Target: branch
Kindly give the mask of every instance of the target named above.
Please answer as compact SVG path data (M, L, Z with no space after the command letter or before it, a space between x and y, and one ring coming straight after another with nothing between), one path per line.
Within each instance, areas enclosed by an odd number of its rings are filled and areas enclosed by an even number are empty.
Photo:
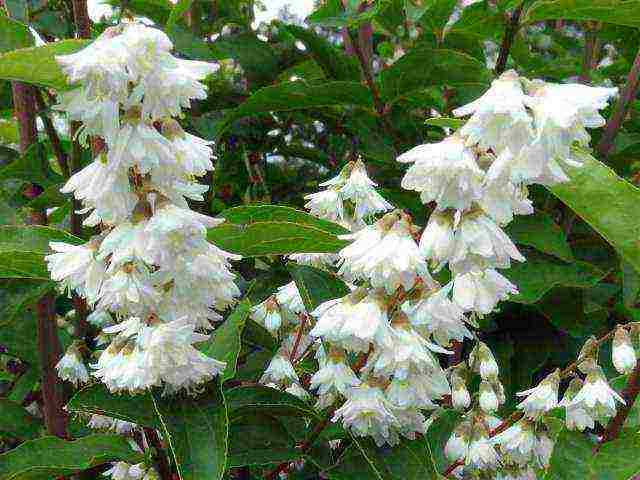
M637 95L640 84L640 49L636 56L625 85L616 105L614 112L605 126L605 130L596 149L600 155L606 158L610 153L614 145L615 139L625 118L630 105Z
M144 429L145 435L149 443L156 451L154 458L159 474L160 480L172 480L173 476L163 446L155 429L146 427Z
M520 4L513 12L510 17L505 29L505 34L502 41L498 57L494 71L496 75L500 75L505 71L506 65L512 44L519 27L519 22L521 14L523 10L523 4Z
M607 426L600 442L598 448L604 443L614 440L619 434L633 406L640 391L640 361L638 361L634 369L629 376L626 388L622 393L622 396L626 403L618 409L616 416L611 420Z
M45 102L40 91L34 88L35 95L35 99L38 109L38 113L43 123L59 167L65 178L69 177L70 173L66 155L61 145L60 139L54 126L50 118L46 113L48 107Z
M91 21L88 13L87 0L72 0L74 21L78 38L87 39L91 39Z
M41 384L45 422L48 433L62 438L66 438L66 418L63 408L64 402L55 367L61 355L61 346L55 321L55 300L52 294L46 294L37 302L37 342L41 372ZM20 139L20 150L23 154L31 145L37 142L36 113L36 97L34 87L18 82L12 82L12 87L14 108L19 127ZM33 223L46 224L46 212L36 212L32 217ZM43 162L43 169L48 168Z

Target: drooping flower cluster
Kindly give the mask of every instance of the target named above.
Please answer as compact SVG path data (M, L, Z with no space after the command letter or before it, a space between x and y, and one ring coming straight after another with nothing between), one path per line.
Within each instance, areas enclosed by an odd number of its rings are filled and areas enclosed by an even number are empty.
M439 143L418 146L400 156L397 161L411 164L401 182L404 188L417 191L432 211L422 235L405 212L394 210L380 196L361 163L349 164L337 177L321 184L329 189L308 196L307 208L316 216L342 224L353 232L341 237L352 242L334 257L306 254L291 256L293 260L313 264L334 272L348 284L352 292L306 312L293 282L254 309L254 318L286 340L265 375L280 388L305 385L295 364L301 353L315 348L319 369L309 380L309 389L316 392L318 408L336 407L333 419L340 422L355 435L370 436L379 444L395 444L401 435L410 438L426 430L424 413L447 404L465 413L444 450L449 460L461 464L456 474L478 470L492 472L500 465L507 478L528 478L547 464L554 444L543 420L546 412L557 406L561 372L552 372L539 386L520 394L523 418L512 426L503 426L495 413L506 400L497 363L489 347L476 337L477 319L494 311L500 302L519 291L499 270L526 260L502 228L516 216L534 213L526 186L536 183L550 185L569 180L562 166L578 164L573 148L589 144L587 129L602 126L604 121L599 112L616 93L615 89L553 84L527 80L510 71L498 78L481 98L453 112L458 116L470 116L462 127ZM576 422L587 422L584 414L603 417L614 412L616 393L600 384L600 372L595 367L586 374L590 388L570 404L582 414ZM623 330L616 334L619 347L613 354L618 369L628 372L635 364L635 351L627 349ZM470 339L475 344L468 358L444 370L441 365L450 357L455 343ZM429 274L446 268L451 274L451 281L442 286ZM350 181L362 186L360 198L346 195ZM299 299L293 308L281 295L286 290ZM474 375L479 381L478 392L472 395L467 386ZM292 356L291 344L305 345Z
M238 258L217 248L206 241L206 229L218 225L220 221L190 210L187 200L202 200L207 187L193 180L213 169L211 148L208 142L185 132L174 118L194 100L206 98L206 89L200 80L216 70L213 64L179 59L171 55L172 43L162 31L136 23L126 23L108 29L88 47L76 53L56 58L69 80L80 86L62 95L58 108L66 112L70 119L82 122L80 137L100 136L107 146L89 165L72 176L61 191L72 194L83 203L86 226L99 226L101 233L82 246L55 242L50 245L54 253L46 258L52 278L65 290L77 292L95 310L91 317L103 328L99 341L108 343L93 367L93 375L103 381L111 391L136 391L162 385L169 391L187 389L216 376L226 365L201 353L193 345L208 339L201 331L211 328L211 322L221 318L219 313L233 303L239 294L229 262ZM59 364L60 375L69 380L86 381L86 373L75 350L68 353Z

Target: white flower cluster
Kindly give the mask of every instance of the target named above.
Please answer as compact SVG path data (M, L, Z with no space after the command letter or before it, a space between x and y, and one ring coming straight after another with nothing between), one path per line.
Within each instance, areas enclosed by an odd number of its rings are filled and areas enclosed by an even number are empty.
M104 139L106 147L91 164L72 176L61 191L74 194L83 203L87 226L100 226L101 233L82 246L51 242L52 254L46 257L51 276L64 290L75 290L95 311L90 317L103 328L99 341L109 343L93 367L93 375L103 381L111 391L138 391L163 384L168 391L191 387L216 376L226 365L203 354L193 345L208 339L200 330L211 328L211 322L221 319L219 312L232 305L239 294L229 262L239 258L217 248L206 240L206 230L221 222L190 210L187 200L201 200L207 188L193 179L213 169L211 148L208 142L185 132L173 118L190 105L191 100L206 98L206 88L199 80L216 70L213 64L178 59L171 54L172 43L162 31L136 23L127 23L108 29L90 45L74 54L56 58L71 82L79 83L78 87L63 95L58 108L67 112L71 119L81 121L84 135L95 135ZM87 381L87 374L76 349L67 353L58 366L61 377L71 381Z
M109 477L113 480L157 480L159 477L157 473L153 467L148 467L145 463L133 464L133 465L123 461L113 462L110 468L103 473L103 476Z

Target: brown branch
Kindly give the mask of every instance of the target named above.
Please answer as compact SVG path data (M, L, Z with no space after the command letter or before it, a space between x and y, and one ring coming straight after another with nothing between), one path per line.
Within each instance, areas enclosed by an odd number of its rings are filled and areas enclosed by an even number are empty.
M68 178L70 174L69 168L67 160L67 156L62 147L60 139L51 119L46 112L48 107L44 100L40 91L34 88L35 95L35 99L38 109L38 113L44 125L45 130L50 142L59 167L64 177Z
M66 437L66 417L63 410L64 400L55 368L62 351L55 321L55 298L50 294L46 294L37 302L37 341L41 372L41 384L45 424L49 433L62 438ZM15 114L19 127L21 153L25 153L28 148L37 141L36 114L36 97L34 87L20 82L12 82L12 89ZM46 212L33 212L32 223L46 224ZM44 158L42 169L47 168Z
M638 361L635 367L629 376L625 390L622 392L622 396L626 403L618 409L618 411L614 418L610 421L605 430L601 440L598 446L599 447L604 443L614 440L619 434L633 406L640 391L640 361Z
M620 129L625 118L630 105L637 95L640 84L640 51L639 49L627 78L627 81L617 102L613 113L606 124L604 132L596 148L599 154L606 158L610 153L614 145L615 139Z
M499 54L494 71L496 75L500 75L505 71L506 65L514 39L519 27L520 16L521 16L523 9L523 4L521 4L512 13L506 26L500 49Z
M165 451L156 430L152 428L145 427L144 432L150 446L151 446L156 450L154 457L160 480L172 480L173 476L171 470Z
M91 39L91 21L88 13L87 0L72 0L74 21L78 38L87 39Z

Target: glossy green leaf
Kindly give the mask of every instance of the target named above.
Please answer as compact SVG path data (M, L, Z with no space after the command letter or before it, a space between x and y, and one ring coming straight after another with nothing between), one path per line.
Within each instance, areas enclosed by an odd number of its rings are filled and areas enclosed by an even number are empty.
M321 66L328 78L339 80L356 80L360 78L360 69L356 59L352 56L348 56L341 50L332 45L329 41L312 30L295 25L286 25L281 27L296 38L304 43L313 59Z
M215 331L211 338L206 344L202 350L206 355L216 359L227 363L226 369L220 376L220 381L223 382L234 377L236 372L236 366L241 347L241 338L244 327L251 310L251 303L245 300L240 303L229 317Z
M367 88L358 82L335 81L321 84L308 84L303 81L293 81L265 87L257 91L237 108L228 113L218 131L218 136L234 121L247 116L266 114L272 112L299 110L332 106L353 105L371 109L373 106L371 94Z
M424 437L413 440L403 440L397 445L391 448L378 448L370 438L354 438L353 441L355 445L348 450L338 464L327 472L331 479L340 480L406 480L410 479L437 480L442 478L437 472L429 445Z
M0 398L0 432L22 439L31 439L39 436L42 425L42 421L34 417L23 407L19 404L7 399Z
M633 478L640 473L640 455L637 454L640 450L640 434L634 432L622 436L610 442L605 443L600 448L592 461L592 469L594 473L593 480L628 480Z
M0 13L0 53L8 52L16 49L28 47L33 45L34 40L26 25L7 17L4 13Z
M165 26L166 30L171 30L172 28L183 15L188 11L192 4L194 0L178 0L175 4L170 14Z
M260 411L274 415L309 416L316 416L315 411L306 403L300 399L288 393L273 388L260 385L251 385L247 386L241 386L225 391L225 397L230 415L245 411Z
M278 58L275 51L269 44L258 39L256 35L252 33L243 33L238 35L222 38L210 45L212 51L215 58L219 60L232 58L239 63L245 73L250 85L256 84L263 85L271 82L275 77L278 70Z
M349 243L336 237L348 232L336 224L316 218L304 212L289 207L270 205L237 207L226 210L219 215L228 221L208 231L208 239L224 250L242 255L246 257L279 254L336 252Z
M574 431L564 430L558 436L551 456L549 468L543 480L561 480L590 479L592 471L590 464L593 454L594 444L582 433Z
M8 279L4 280L0 280L0 328L13 322L26 309L31 306L47 292L55 287L54 282L44 282L37 280L23 280Z
M154 409L161 422L161 431L170 451L171 457L175 464L180 479L189 480L200 480L205 478L211 480L220 480L223 476L227 465L228 435L228 424L227 409L218 384L211 384L207 390L196 398L183 396L162 397L156 393L152 394Z
M64 179L50 170L46 161L46 154L43 143L37 143L29 147L25 153L4 167L0 168L0 180L13 179L37 184L42 187L46 187L60 184Z
M632 27L640 27L640 1L636 0L538 0L531 5L527 11L523 21L527 23L556 19L583 21L596 21Z
M513 262L510 269L501 270L502 274L518 287L520 293L510 297L510 301L527 304L537 302L547 292L555 286L562 286L580 288L588 288L593 286L607 274L589 263L579 261L569 264L558 262L541 255L529 254L525 263Z
M66 90L70 88L62 71L55 60L55 56L75 53L89 44L88 40L64 40L37 47L19 49L0 55L0 79L18 81L61 90Z
M505 227L505 231L514 242L518 244L530 246L541 252L551 255L568 262L573 261L573 254L567 242L566 236L559 226L557 225L549 215L543 212L537 212L532 215L524 215L516 216L512 222Z
M637 220L636 210L640 202L640 190L620 177L611 169L583 151L575 151L576 155L583 163L582 167L566 166L565 170L572 181L550 188L551 192L570 208L615 248L624 259L640 272L640 224Z
M313 267L309 266L290 263L288 267L299 291L308 313L314 310L317 306L326 301L347 295L350 291L346 284L333 273Z
M470 85L475 85L483 88L489 85L491 79L491 75L482 62L465 53L448 49L434 49L426 47L412 49L390 67L382 71L379 76L380 94L386 102L393 102L399 100L417 90L425 89L429 87L446 85L452 87Z
M329 27L333 27L356 26L364 22L372 20L379 12L383 2L376 2L370 8L360 11L357 2L346 2L344 7L341 0L325 0L320 7L307 17L306 22L310 24Z
M454 118L440 117L429 118L429 119L425 120L424 124L431 126L436 126L444 128L450 128L456 130L464 125L465 121L461 119Z
M68 441L55 437L45 437L25 442L16 448L0 455L0 480L48 480L59 477L73 474L99 464L114 460L123 460L132 463L139 463L143 456L133 451L126 438L118 435L97 434L87 436L74 441Z
M458 424L461 417L461 413L453 409L449 409L444 411L439 415L434 420L429 427L425 436L431 450L434 462L438 471L444 471L451 462L444 456L444 448L454 429Z
M71 412L90 415L95 414L107 416L141 425L159 428L161 424L155 413L152 399L150 393L132 395L124 393L118 394L110 393L102 383L97 383L78 390L69 401L66 408Z
M294 461L302 457L301 452L295 448L295 441L277 418L255 411L235 417L231 422L229 432L229 468L245 466L276 464L287 461Z

